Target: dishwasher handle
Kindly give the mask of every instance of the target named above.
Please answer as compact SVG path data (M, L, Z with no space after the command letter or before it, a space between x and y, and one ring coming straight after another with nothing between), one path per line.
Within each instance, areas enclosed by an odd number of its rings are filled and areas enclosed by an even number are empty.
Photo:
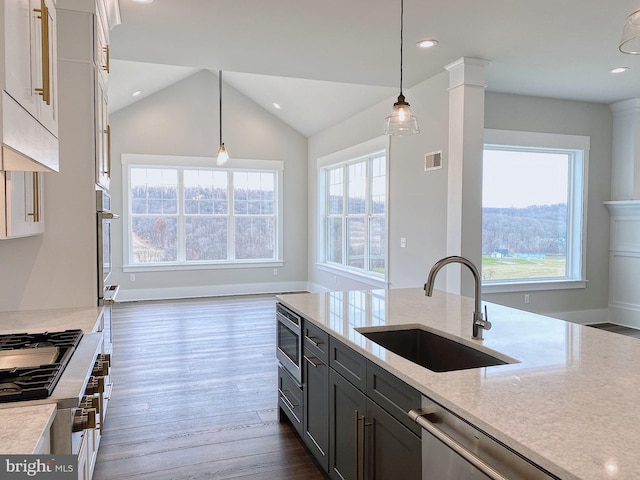
M426 408L415 409L408 412L409 417L452 450L462 457L487 476L493 480L509 480L493 468L464 446L448 435L437 427L430 421L425 416L435 413L432 409Z

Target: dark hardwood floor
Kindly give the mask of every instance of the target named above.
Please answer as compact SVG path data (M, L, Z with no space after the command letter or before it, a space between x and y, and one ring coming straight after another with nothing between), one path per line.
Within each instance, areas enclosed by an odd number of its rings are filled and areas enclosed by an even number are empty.
M277 422L277 361L275 357L275 298L270 296L170 301L117 304L113 312L114 349L112 358L114 387L108 410L94 476L94 480L135 479L258 479L313 480L326 478L310 457L289 424Z
M640 338L640 330L628 327L618 325L610 323L602 323L598 324L592 324L588 326L616 333L637 338Z

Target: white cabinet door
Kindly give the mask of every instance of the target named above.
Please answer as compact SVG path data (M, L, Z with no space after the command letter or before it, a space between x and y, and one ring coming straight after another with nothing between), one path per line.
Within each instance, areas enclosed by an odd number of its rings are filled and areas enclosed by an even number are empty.
M58 131L57 78L57 29L55 5L52 0L31 0L35 12L45 10L47 18L43 21L39 12L40 29L34 29L35 61L33 65L34 81L37 86L39 81L42 86L43 91L40 97L41 102L37 102L38 107L37 118L45 127L57 137Z
M37 60L33 56L37 54L36 45L33 45L32 32L41 30L41 21L39 17L39 13L34 11L32 7L34 0L3 1L4 17L5 41L4 45L5 53L5 71L4 88L19 104L35 117L37 116L37 105L41 100L41 96L34 90L40 86L40 80L37 85L33 84L34 77L33 66Z
M52 133L57 137L57 59L56 12L53 0L17 0L3 2L5 37L5 70L4 89L26 110Z
M43 174L39 172L25 172L11 171L5 173L6 229L6 238L13 238L40 234L44 232L43 187Z

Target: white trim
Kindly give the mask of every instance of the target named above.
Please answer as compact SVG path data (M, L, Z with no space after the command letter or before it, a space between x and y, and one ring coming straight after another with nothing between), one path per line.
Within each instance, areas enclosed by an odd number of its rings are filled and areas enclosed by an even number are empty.
M573 289L583 289L587 287L588 281L582 281L578 280L574 281L563 280L555 281L542 281L537 280L528 282L521 281L517 283L502 283L482 284L482 293L484 294L517 292L540 291L562 290Z
M173 155L139 154L134 154L122 153L121 160L122 165L155 165L179 167L197 167L212 168L222 170L235 170L240 169L263 170L273 170L284 171L284 161L276 160L242 159L235 158L229 159L227 163L223 166L216 166L215 157L208 157Z
M335 165L362 157L367 156L373 152L384 150L388 154L390 143L390 136L381 136L347 148L318 158L317 161L317 168L322 168L331 165Z
M590 136L562 134L533 132L509 130L484 129L484 144L500 146L502 145L526 147L530 147L584 150L587 153L590 149Z
M375 288L387 288L391 284L383 278L371 276L362 271L362 273L358 270L338 267L332 264L316 263L317 270L323 271L366 284Z
M273 294L297 292L307 292L307 282L274 282L272 283L238 284L224 285L215 285L193 286L159 288L137 289L128 289L121 287L118 294L118 303L122 302L169 299L194 298L239 295L264 294Z
M274 172L276 177L275 194L277 211L275 217L276 224L275 241L275 259L269 259L264 261L214 262L163 264L152 265L144 264L139 265L129 264L123 266L123 271L193 270L202 269L281 267L284 261L284 168L284 161L277 160L231 159L222 167L216 166L214 157L205 157L174 155L136 154L123 153L121 157L122 171L123 209L122 213L123 255L124 262L129 262L131 257L130 246L130 232L131 228L130 207L130 166L162 166L182 169L191 168L203 168L237 172L242 170Z
M271 261L259 262L251 261L253 262L221 263L203 263L173 264L141 264L125 265L121 268L124 273L139 272L171 271L206 270L228 269L269 268L280 268L284 267L284 262L280 261Z
M567 256L567 277L559 280L535 279L531 281L522 278L512 282L482 282L483 291L489 293L526 291L531 290L548 290L586 288L587 234L588 176L589 164L590 136L491 129L485 129L483 150L495 148L500 149L505 147L526 149L573 150L582 152L581 156L577 155L570 164L569 179L569 191L568 220L567 243L571 244L569 252L580 252L579 258L575 255ZM574 215L580 216L580 232L576 229ZM581 190L575 189L575 185L581 185Z
M383 135L364 142L330 154L317 158L316 165L318 176L317 205L318 205L316 218L317 226L317 269L327 271L358 281L382 288L389 285L389 257L388 253L389 237L389 216L390 204L389 191L390 157L389 153L390 147L390 136ZM325 220L326 212L326 180L325 169L358 161L365 158L370 159L379 153L384 154L385 162L385 197L386 205L384 214L385 228L385 243L387 247L385 254L385 269L384 278L379 279L369 274L363 269L361 274L349 269L337 267L331 264L324 263L326 259L326 224ZM368 173L367 178L369 184L366 189L370 189L371 178ZM371 164L367 163L367 173Z

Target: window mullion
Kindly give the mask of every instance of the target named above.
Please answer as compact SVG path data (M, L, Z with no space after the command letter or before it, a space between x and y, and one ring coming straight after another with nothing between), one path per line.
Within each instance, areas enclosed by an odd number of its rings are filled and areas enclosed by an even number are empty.
M180 262L186 262L186 233L184 203L184 169L177 169L178 175L177 208L177 221L178 225L177 240L177 260Z
M227 241L228 260L234 261L236 257L235 246L235 228L234 191L233 172L227 170L227 190L228 200L227 223L228 232Z

